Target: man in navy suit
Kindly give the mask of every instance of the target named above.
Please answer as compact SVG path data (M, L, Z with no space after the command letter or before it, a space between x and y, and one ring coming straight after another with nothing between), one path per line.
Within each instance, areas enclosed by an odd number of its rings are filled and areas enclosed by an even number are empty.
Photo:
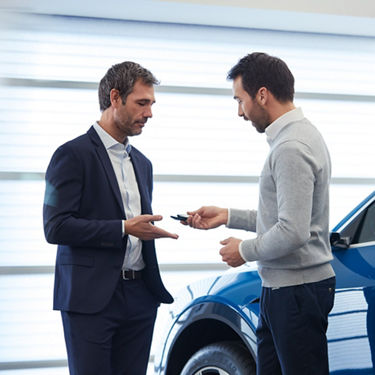
M85 134L59 147L52 157L46 173L46 189L43 213L45 237L49 243L58 244L55 274L54 309L61 311L69 365L70 375L142 375L146 374L153 329L159 303L170 303L174 301L162 283L156 257L154 239L164 237L179 238L152 223L163 218L159 215L153 215L151 206L153 182L152 164L139 150L129 144L129 137L140 134L148 119L152 117L151 108L155 101L154 85L159 83L151 72L132 62L125 62L111 67L101 81L99 87L99 99L102 116Z

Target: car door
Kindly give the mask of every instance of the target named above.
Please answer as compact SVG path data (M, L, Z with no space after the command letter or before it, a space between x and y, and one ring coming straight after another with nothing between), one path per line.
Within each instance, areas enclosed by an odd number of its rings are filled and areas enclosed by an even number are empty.
M375 191L345 217L333 230L331 237L331 241L334 258L332 263L336 273L337 284L334 307L330 314L327 334L330 368L330 374L374 374L375 350Z
M375 282L375 191L359 205L341 222L336 226L331 234L331 241L334 257L333 266L336 272L338 288L361 287L374 286Z

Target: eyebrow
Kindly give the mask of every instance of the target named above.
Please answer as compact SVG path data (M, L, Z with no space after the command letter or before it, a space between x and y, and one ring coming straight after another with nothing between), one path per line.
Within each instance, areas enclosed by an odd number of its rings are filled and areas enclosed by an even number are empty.
M136 100L138 102L145 102L154 104L156 101L157 100L153 100L145 98L141 98Z

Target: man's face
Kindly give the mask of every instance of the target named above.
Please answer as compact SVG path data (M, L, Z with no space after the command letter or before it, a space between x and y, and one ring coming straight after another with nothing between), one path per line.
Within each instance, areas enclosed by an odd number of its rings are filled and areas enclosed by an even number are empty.
M254 99L244 90L242 83L242 77L238 76L233 82L233 90L234 98L238 103L238 115L244 118L245 121L251 121L253 126L255 127L258 132L263 133L268 125L271 123L269 114L266 110L260 103L259 97L259 91Z
M127 97L124 105L120 97L114 107L114 121L117 132L126 137L141 134L143 128L148 119L152 117L152 112L151 108L155 101L153 85L147 85L142 82L142 80L137 80L132 91Z

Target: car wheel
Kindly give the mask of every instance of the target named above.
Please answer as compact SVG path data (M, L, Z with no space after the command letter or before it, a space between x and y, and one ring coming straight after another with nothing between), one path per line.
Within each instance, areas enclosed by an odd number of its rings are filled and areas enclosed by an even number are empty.
M206 346L199 350L191 357L182 370L181 375L255 375L255 366L254 361L249 353L241 343L235 342L221 342Z

